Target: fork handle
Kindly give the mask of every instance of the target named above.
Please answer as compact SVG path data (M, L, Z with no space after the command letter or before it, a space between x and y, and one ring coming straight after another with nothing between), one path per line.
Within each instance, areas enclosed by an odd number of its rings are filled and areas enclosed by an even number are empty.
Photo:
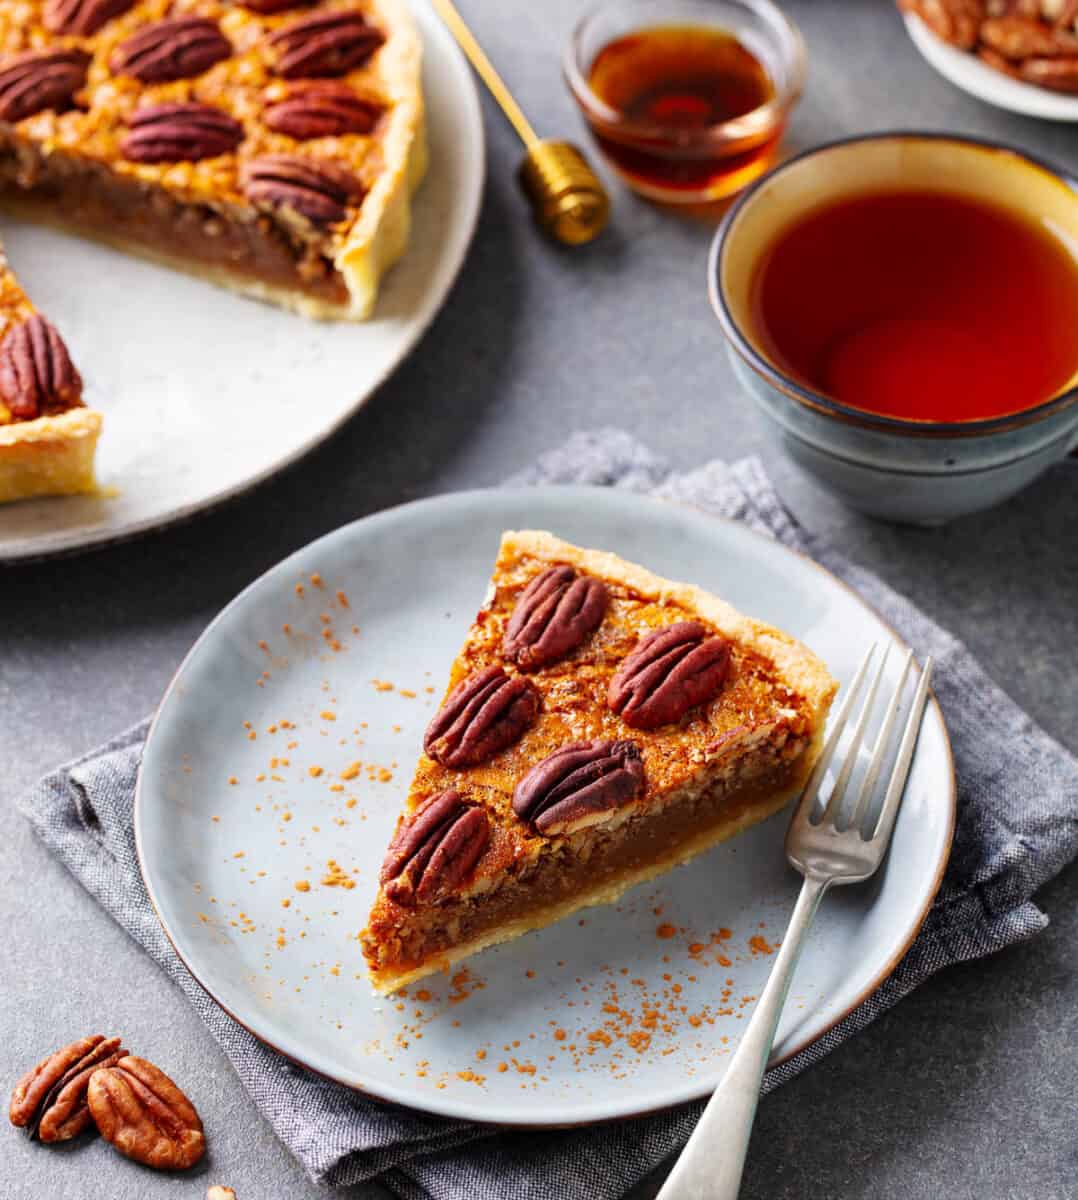
M828 883L806 877L775 963L744 1035L724 1075L656 1200L737 1200L746 1155L759 1098L761 1084L778 1023L808 929Z

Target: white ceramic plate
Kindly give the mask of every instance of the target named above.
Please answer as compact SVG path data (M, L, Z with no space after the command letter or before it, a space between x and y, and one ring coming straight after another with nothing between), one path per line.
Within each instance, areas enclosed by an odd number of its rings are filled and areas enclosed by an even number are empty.
M375 997L367 984L356 934L365 922L384 851L447 671L482 599L503 528L540 527L715 590L739 607L804 638L845 681L868 642L893 636L855 594L812 563L741 526L611 489L553 488L456 494L389 510L343 528L290 557L247 589L217 618L191 652L163 700L143 760L134 820L143 874L164 927L193 974L222 1006L264 1041L318 1072L393 1101L452 1116L513 1124L564 1124L626 1116L703 1095L715 1086L771 964L799 884L783 858L784 814L627 896L617 907L600 908L472 958L461 971L412 986L405 1001ZM955 803L947 734L935 703L929 708L890 858L873 884L836 890L820 911L797 975L774 1050L777 1061L809 1044L879 985L911 941L938 886L950 845ZM324 884L339 871L356 882L352 889Z
M990 104L1021 114L1050 120L1068 122L1078 121L1078 97L1056 92L1016 80L988 66L973 54L943 42L914 14L905 14L906 27L913 41L925 59L942 75L957 87Z
M0 561L27 558L109 542L183 518L249 488L309 451L341 425L406 357L441 306L462 265L478 216L484 173L483 129L474 81L462 54L425 2L413 5L424 45L424 79L431 150L430 170L415 198L413 238L406 257L387 275L373 319L363 324L313 322L81 239L6 217L0 226L9 257L33 299L60 327L87 382L86 402L104 411L106 425L99 447L99 474L106 496L41 499L0 507Z

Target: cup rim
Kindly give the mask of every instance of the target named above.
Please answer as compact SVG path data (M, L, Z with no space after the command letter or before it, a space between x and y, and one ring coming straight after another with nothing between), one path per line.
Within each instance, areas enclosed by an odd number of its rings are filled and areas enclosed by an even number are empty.
M680 132L675 136L683 145L735 141L750 137L780 121L797 100L803 90L807 67L807 53L803 38L796 24L771 0L731 0L744 8L764 17L774 28L780 42L780 51L789 69L789 80L766 103L736 117L696 130ZM562 56L563 73L570 91L585 114L609 129L634 137L660 142L671 142L671 128L643 121L629 119L607 104L592 89L587 79L587 64L582 65L582 44L589 27L606 10L635 3L640 4L641 0L601 0L588 9L574 27ZM640 24L639 29L661 24L661 13L656 13L654 20Z
M1078 205L1078 179L1068 171L1036 155L1009 144L987 138L943 132L899 129L851 135L816 145L789 158L749 186L727 211L714 235L708 257L708 290L710 302L729 343L749 367L787 398L821 415L874 430L916 437L947 437L982 436L1020 428L1059 413L1078 401L1078 384L1032 407L998 417L951 421L925 421L886 416L844 404L795 380L770 362L737 324L726 301L721 282L722 257L737 217L753 200L762 187L802 160L851 144L898 140L937 141L1008 154L1046 175L1073 194L1074 202Z

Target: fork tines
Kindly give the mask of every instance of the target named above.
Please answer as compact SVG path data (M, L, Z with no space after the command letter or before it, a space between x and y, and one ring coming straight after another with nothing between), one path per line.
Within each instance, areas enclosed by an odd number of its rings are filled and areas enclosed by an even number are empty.
M839 832L862 827L892 743L894 730L913 659L912 650L907 653L898 680L886 708L856 800L846 819L842 817L850 784L869 722L872 718L891 646L885 646L849 738L844 758L826 803L818 805L822 785L878 647L874 642L864 655L834 722L822 752L807 783L794 818L794 824L806 823L814 827L828 824ZM899 744L884 798L870 834L861 829L865 841L886 843L892 830L909 771L926 703L933 661L928 657L921 672Z

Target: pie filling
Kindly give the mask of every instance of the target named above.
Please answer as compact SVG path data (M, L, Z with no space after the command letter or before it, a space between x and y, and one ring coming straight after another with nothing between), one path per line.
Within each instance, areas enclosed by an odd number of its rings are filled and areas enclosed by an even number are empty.
M552 923L585 906L610 903L629 887L661 874L778 811L798 792L818 755L828 708L837 686L820 661L796 640L693 586L671 582L605 552L581 549L540 530L505 533L487 596L452 667L447 694L428 726L410 792L380 872L380 888L361 939L374 987L384 994L489 946Z
M547 844L539 855L465 895L455 897L404 919L395 906L372 920L362 942L379 990L399 986L421 967L432 969L502 938L493 935L497 930L521 931L514 923L525 922L530 929L594 903L606 903L622 890L696 854L774 813L804 780L808 738L785 739L782 734L727 769L708 773L706 779L653 801L613 828L608 824L594 826Z
M99 238L136 248L181 266L195 264L237 279L304 293L334 304L347 304L349 296L345 281L315 244L290 238L282 227L253 209L234 207L227 209L186 202L133 176L117 174L96 162L55 149L45 153L33 142L8 138L0 146L0 184L5 202L15 208L30 207L44 219Z

